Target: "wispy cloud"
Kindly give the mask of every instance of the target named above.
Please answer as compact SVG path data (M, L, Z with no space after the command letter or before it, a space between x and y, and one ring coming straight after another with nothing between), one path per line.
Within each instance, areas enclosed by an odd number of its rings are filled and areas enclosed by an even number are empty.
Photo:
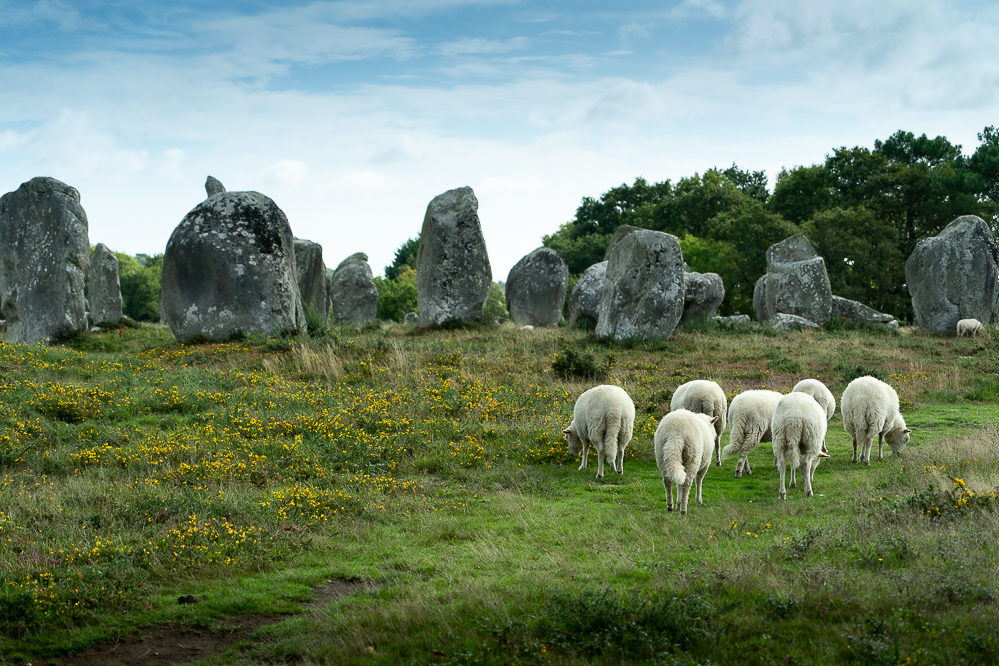
M524 37L514 37L506 40L496 40L476 38L466 38L441 44L437 52L441 55L448 57L475 55L484 55L503 54L527 49L530 45L530 40Z

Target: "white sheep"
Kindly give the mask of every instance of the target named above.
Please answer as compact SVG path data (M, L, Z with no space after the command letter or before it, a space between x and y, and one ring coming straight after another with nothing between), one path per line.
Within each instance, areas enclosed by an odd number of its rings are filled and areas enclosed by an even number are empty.
M976 337L979 332L983 332L985 329L984 325L978 320L974 318L967 319L962 319L957 322L956 329L957 337L962 337L967 334L970 334L973 338Z
M567 437L570 455L582 455L580 470L587 468L588 446L592 444L596 452L598 468L596 478L604 478L604 460L619 474L623 474L623 461L625 449L632 438L635 414L634 403L623 388L611 385L600 385L587 390L575 402L572 422L562 432Z
M696 480L695 502L703 505L702 490L703 479L710 466L715 438L714 424L718 418L680 408L666 414L660 422L654 436L654 449L657 465L662 475L668 510L673 511L673 483L677 485L676 505L681 515L686 515L691 484Z
M845 389L841 398L841 410L845 429L852 439L853 445L853 463L862 462L869 464L873 439L877 434L879 446L879 460L883 460L883 445L886 439L894 455L901 455L910 438L910 431L899 411L899 402L897 393L891 386L873 377L865 376L854 379ZM858 443L860 447L860 455L858 458Z
M835 400L832 394L826 386L819 380L810 378L801 380L793 387L792 392L802 392L810 395L824 408L827 422L831 419L835 412ZM822 449L823 454L829 452L823 440Z
M728 419L730 426L730 442L722 451L723 459L738 454L739 458L736 466L735 477L740 478L744 470L747 474L752 474L748 459L749 453L762 441L771 441L771 420L777 405L783 395L773 390L749 390L736 395L729 406Z
M806 497L813 496L812 484L827 428L826 410L810 395L803 392L792 392L780 398L771 421L772 445L780 479L779 495L781 500L786 500L785 477L786 468L790 465L791 473L790 487L795 487L795 470L800 470Z
M724 392L716 382L705 380L693 380L680 385L673 393L670 406L671 411L681 408L715 417L714 426L715 433L714 444L714 449L716 456L716 465L721 465L721 434L726 426L726 420L727 400Z

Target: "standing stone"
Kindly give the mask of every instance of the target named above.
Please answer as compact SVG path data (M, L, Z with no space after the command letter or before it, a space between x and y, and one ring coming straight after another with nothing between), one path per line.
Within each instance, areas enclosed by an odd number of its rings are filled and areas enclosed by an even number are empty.
M206 179L205 187L208 198L218 194L225 193L226 189L222 183L217 179L210 175Z
M77 190L53 178L39 177L22 184L17 190L0 197L0 318L7 320L6 343L33 343L72 336L87 329L84 283L90 260L87 218Z
M631 233L642 228L627 224L621 224L616 228L611 237L605 250L604 259L608 260L612 249L618 242Z
M102 243L98 243L92 253L87 282L87 294L91 320L95 325L120 323L122 319L122 300L119 276L119 262L117 256Z
M587 268L577 282L569 298L569 326L576 326L577 322L587 321L587 328L594 328L598 320L608 262L602 261Z
M974 318L986 324L993 318L999 297L999 251L994 235L983 219L970 215L956 218L936 236L919 241L906 263L906 280L917 324L923 328L942 333L952 334L959 319Z
M681 249L677 237L661 232L642 229L628 234L612 248L609 258L596 331L596 335L616 339L660 340L668 338L680 320L684 305L685 281Z
M754 308L759 321L769 321L775 314L782 313L797 315L822 327L831 316L832 304L831 287L823 258L819 256L805 236L798 234L773 245L767 251L767 273L754 287Z
M685 290L684 307L680 325L689 325L699 321L710 320L716 316L719 307L725 296L724 284L721 276L716 273L702 273L690 271L685 271Z
M548 326L556 326L561 318L568 282L568 267L559 253L551 248L542 247L533 251L517 262L509 272L505 287L505 300L512 321L517 325Z
M162 270L161 317L180 342L202 339L222 342L234 336L255 333L265 335L304 331L305 319L297 285L293 237L286 215L271 199L257 192L226 192L208 198L188 213L171 235L166 248Z
M312 312L325 322L328 314L329 300L327 288L326 269L323 259L322 248L319 244L309 240L294 238L296 277L303 308Z
M478 202L471 187L463 187L443 193L432 200L428 206L422 228L417 256L417 298L420 327L436 326L455 321L466 322L481 319L485 302L490 292L492 277L491 268L477 212Z
M378 303L378 293L368 261L368 256L364 253L355 253L341 262L332 274L330 282L330 310L332 320L336 323L348 323L363 325L376 319Z

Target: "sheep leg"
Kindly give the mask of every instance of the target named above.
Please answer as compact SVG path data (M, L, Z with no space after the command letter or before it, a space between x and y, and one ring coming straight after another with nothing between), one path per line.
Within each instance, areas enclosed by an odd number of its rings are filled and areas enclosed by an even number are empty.
M696 478L696 489L695 500L697 504L703 504L702 489L703 480L707 472L708 467L704 467L698 474Z
M803 480L804 492L805 496L809 497L813 496L812 483L812 470L811 461L807 459L802 460L800 472Z
M862 455L862 462L869 465L870 463L870 456L873 443L873 435L867 436L869 435L865 434Z
M721 466L721 448L720 439L721 435L718 433L715 439L715 449L716 459L715 466Z
M879 452L878 460L883 462L884 458L883 450L884 440L884 434L879 432L878 436Z
M581 455L582 461L578 469L578 470L582 470L587 468L588 451L588 442L584 440L582 443L582 450Z
M796 481L795 468L791 466L790 471L790 478L789 487L793 489L796 485Z
M597 464L598 468L596 476L597 479L602 479L604 475L604 460L605 456L602 447L596 447L596 454Z
M686 515L689 496L693 479L691 474L688 474L686 480L678 489L678 502L679 510L681 515Z
M615 469L618 474L623 474L623 457L624 459L625 448L619 444L617 449L617 453L615 461Z
M779 499L786 501L787 497L787 494L785 486L785 480L786 466L783 459L778 459L777 462L780 484L779 491Z
M857 464L858 460L858 444L857 437L852 437L853 449L853 453L852 462Z
M740 453L736 466L735 474L735 478L741 478L744 468L748 470L748 453Z
M668 512L673 510L673 501L672 482L664 475L662 476L665 492Z

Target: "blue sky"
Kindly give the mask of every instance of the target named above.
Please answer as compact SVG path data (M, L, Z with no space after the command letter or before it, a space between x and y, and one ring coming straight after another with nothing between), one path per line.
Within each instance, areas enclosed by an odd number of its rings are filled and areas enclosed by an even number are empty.
M834 146L869 145L899 129L945 136L972 152L978 131L999 121L999 4L972 0L936 1L680 0L653 2L534 2L511 0L395 0L288 2L0 2L0 193L36 175L54 176L79 189L90 221L90 240L130 254L162 252L173 228L204 197L203 180L211 173L232 190L251 189L270 195L287 214L295 235L322 243L328 267L357 251L367 252L378 275L401 243L418 233L428 201L445 190L469 184L476 192L495 279L504 281L511 265L572 216L580 200L641 176L651 180L676 179L732 162L774 177L780 168L820 162Z

